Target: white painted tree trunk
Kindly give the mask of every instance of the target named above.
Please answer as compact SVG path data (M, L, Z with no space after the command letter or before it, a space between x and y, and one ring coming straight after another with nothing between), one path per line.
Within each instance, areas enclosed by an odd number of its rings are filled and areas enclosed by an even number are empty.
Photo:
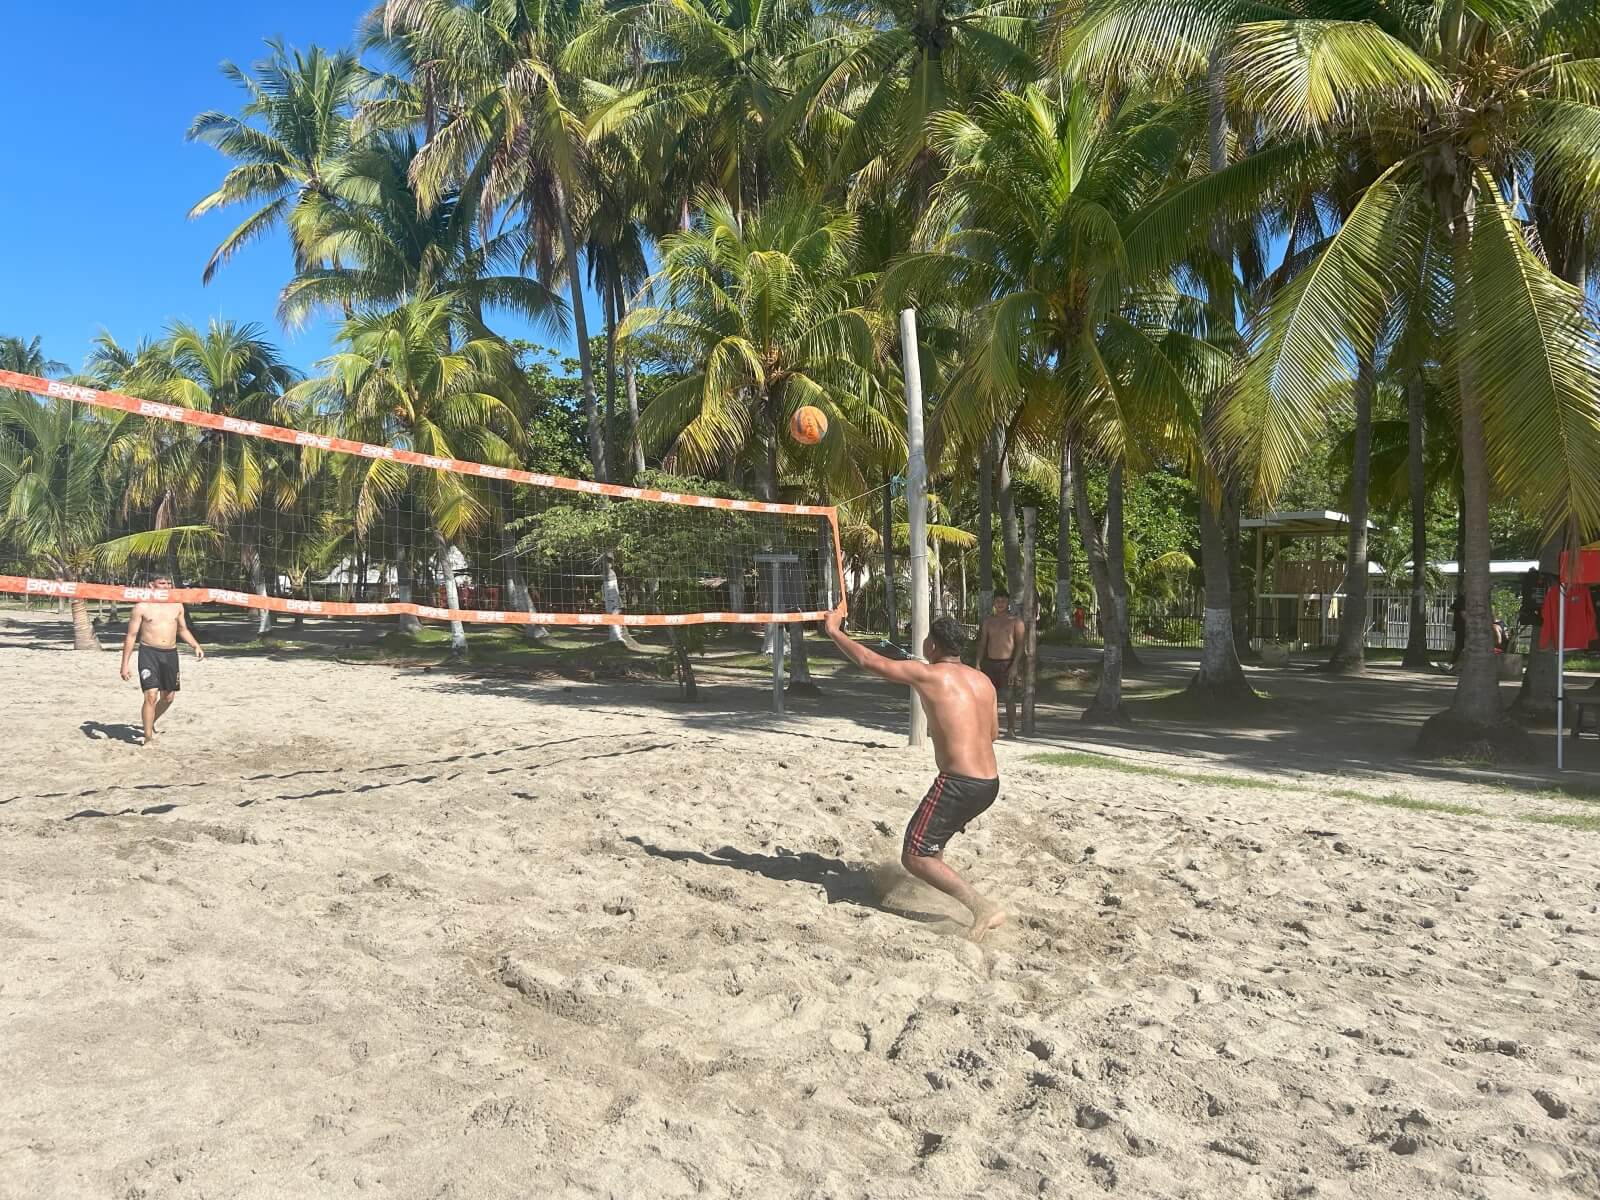
M260 560L258 547L251 546L244 549L248 559L253 591L257 596L265 597L269 594L264 570ZM257 637L264 635L272 629L272 612L265 608L254 610Z
M441 531L434 527L435 556L438 570L443 580L448 607L454 610L461 609L459 593L454 571L449 558L449 546ZM451 639L451 654L455 657L463 657L467 653L468 645L463 623L455 619L450 620Z

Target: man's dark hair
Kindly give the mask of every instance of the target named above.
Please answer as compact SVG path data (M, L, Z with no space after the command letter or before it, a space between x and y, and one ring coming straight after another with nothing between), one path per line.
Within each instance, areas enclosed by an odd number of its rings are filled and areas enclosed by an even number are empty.
M953 616L945 615L937 618L930 624L929 635L939 648L952 657L960 657L965 649L966 635L961 625Z

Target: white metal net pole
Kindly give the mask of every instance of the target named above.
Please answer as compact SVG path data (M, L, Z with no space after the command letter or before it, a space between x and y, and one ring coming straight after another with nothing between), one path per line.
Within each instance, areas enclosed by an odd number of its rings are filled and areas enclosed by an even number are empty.
M907 308L899 314L906 396L908 449L907 490L912 621L910 649L913 655L919 655L928 635L927 490L927 470L924 443L924 429L916 318L915 310ZM909 744L915 748L926 744L927 721L920 699L913 688L910 697L911 710Z

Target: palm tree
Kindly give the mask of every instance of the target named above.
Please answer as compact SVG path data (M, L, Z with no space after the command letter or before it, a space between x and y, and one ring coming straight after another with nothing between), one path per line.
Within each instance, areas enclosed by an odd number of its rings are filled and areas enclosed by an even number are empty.
M1121 692L1127 610L1121 509L1124 467L1191 441L1198 422L1192 395L1217 381L1228 357L1182 330L1171 318L1180 306L1156 264L1135 275L1127 237L1144 207L1167 185L1179 163L1179 142L1171 126L1181 115L1168 106L1130 102L1104 114L1084 87L1056 95L1033 87L982 104L971 117L946 112L933 120L934 144L950 165L925 221L927 251L904 260L890 273L890 297L913 293L966 305L977 312L970 355L948 384L940 421L956 444L977 450L998 423L1015 439L1053 445L1062 435L1109 469L1106 537L1089 508L1084 470L1075 471L1076 517L1100 601L1106 643L1100 687L1084 719L1125 721Z
M822 111L837 147L833 154L832 178L842 179L863 170L906 187L919 202L937 179L938 161L928 143L928 118L948 108L967 111L973 102L1005 88L1030 83L1039 73L1032 54L1039 35L1030 0L972 3L961 0L824 0L819 9L838 31L805 57L818 63L796 97L809 117ZM822 107L831 101L843 116Z
M826 496L829 486L862 478L850 449L858 434L878 423L879 409L859 397L870 395L878 314L865 304L872 281L852 273L855 220L797 198L740 213L725 199L707 195L694 228L668 238L662 246L662 267L651 283L657 304L634 309L622 332L650 328L676 358L695 365L685 377L656 396L641 420L641 436L647 447L668 446L671 470L705 471L754 458L757 496L770 502L779 498L784 458L811 472ZM830 420L830 436L813 451L787 451L781 433L795 409L803 405L819 407ZM803 629L794 624L790 635L794 650L793 684L807 683Z
M412 117L430 130L410 172L420 200L427 206L458 187L488 214L513 204L528 224L526 260L541 278L564 278L568 285L588 422L591 461L597 479L609 479L610 469L601 432L579 258L579 230L590 190L586 128L577 107L583 79L563 66L562 53L585 26L590 6L579 0L387 0L382 9L384 38L402 48L408 61L430 63L429 91L416 97ZM553 253L550 221L560 254Z
M796 407L813 404L830 420L830 434L808 460L825 462L836 479L860 481L850 457L852 436L872 415L858 399L867 387L881 319L866 303L872 279L853 274L851 261L856 227L854 218L797 199L778 202L740 218L728 201L707 196L695 227L663 242L661 269L651 282L655 304L634 309L623 333L649 329L693 370L656 397L642 418L645 445L668 448L671 459L691 471L710 471L747 456L755 458L756 492L765 501L779 498L781 460L790 453L781 434Z
M306 249L310 262L283 289L278 312L286 324L297 325L314 313L396 305L417 297L448 295L454 309L479 328L486 309L511 312L556 331L562 327L561 301L540 282L519 272L527 246L526 229L515 225L487 234L476 198L449 189L424 202L411 177L420 151L412 135L401 133L376 138L351 150L329 177L327 192L302 203L291 220L297 242Z
M38 336L26 341L19 336L6 335L0 337L0 368L22 374L44 377L58 374L65 370L65 364L45 358L41 346L41 340Z
M276 443L209 430L173 439L155 466L156 474L176 496L181 507L215 527L239 522L242 563L257 594L267 595L267 573L262 558L260 517L277 509L298 484L292 456ZM299 375L284 363L259 326L212 320L204 332L185 321L172 324L162 346L172 365L173 376L151 390L158 399L240 420L285 425L294 425L295 408L284 397ZM272 614L263 608L257 612L257 633L269 630Z
M827 126L818 116L803 133L796 129L798 113L793 106L802 62L815 52L817 25L810 5L796 0L643 0L593 24L565 56L569 65L603 69L615 63L631 84L608 97L590 116L591 136L623 132L637 146L654 177L680 189L681 224L686 224L692 204L701 194L719 194L737 214L761 205L779 190L821 183L826 166Z
M28 569L69 584L173 552L194 552L215 541L214 530L203 524L117 534L119 482L125 448L138 431L140 420L63 401L41 401L22 392L0 393L0 543ZM84 597L73 594L70 599L75 649L99 650Z
M327 374L292 391L290 400L319 400L340 435L376 444L408 448L427 455L515 467L518 372L510 346L488 334L457 345L452 333L462 318L448 295L409 300L391 310L359 314L345 323L337 337L345 349L326 359ZM398 512L415 511L424 523L451 608L461 607L450 557L452 543L478 527L495 507L486 481L444 470L416 470L382 458L347 460L355 529L364 534ZM452 653L462 656L468 647L461 622L452 622ZM408 599L412 547L402 547L403 599Z
M604 431L608 461L616 474L621 460L616 451L616 393L618 382L618 328L627 313L631 298L648 278L647 236L642 219L645 213L644 195L649 191L637 153L619 137L611 137L592 149L597 162L593 208L588 225L585 249L590 283L601 303L605 327L605 381ZM644 469L642 445L638 437L637 388L630 348L623 346L623 372L629 392L628 465L633 474Z
M1254 337L1256 352L1226 418L1226 438L1251 468L1257 491L1269 496L1304 449L1325 411L1354 381L1352 347L1375 346L1391 308L1425 286L1420 302L1450 334L1445 357L1460 413L1467 647L1454 703L1422 731L1427 748L1459 753L1462 743L1515 748L1519 739L1504 727L1490 632L1488 510L1494 488L1561 523L1569 517L1588 527L1600 521L1600 480L1591 467L1600 448L1595 327L1584 319L1582 292L1550 271L1530 243L1521 216L1529 188L1588 220L1600 206L1600 60L1581 56L1594 49L1586 6L1517 0L1483 6L1452 2L1421 8L1383 0L1305 7L1308 15L1255 21L1246 2L1158 6L1147 0L1106 0L1091 23L1104 54L1122 47L1131 59L1177 61L1197 47L1223 43L1240 104L1259 121L1275 145L1173 197L1158 224L1167 241L1185 241L1220 209L1296 160L1303 171L1319 145L1355 146L1382 170L1290 284L1266 307Z
M371 78L351 53L329 54L317 47L305 52L287 48L281 41L269 40L270 57L254 64L252 74L227 61L221 70L251 97L237 117L211 110L196 116L187 138L210 145L235 162L218 188L194 205L189 214L191 220L219 208L239 204L260 205L215 248L202 275L208 284L218 269L244 247L282 224L308 198L327 195L331 178L352 141L351 111L371 86ZM296 247L296 266L305 266L309 259Z

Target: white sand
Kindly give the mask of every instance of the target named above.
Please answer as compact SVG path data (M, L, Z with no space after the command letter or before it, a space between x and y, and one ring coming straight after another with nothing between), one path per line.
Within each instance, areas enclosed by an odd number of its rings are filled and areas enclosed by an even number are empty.
M670 687L481 684L417 671L241 658L189 663L164 744L149 753L81 726L132 721L137 696L115 680L116 657L56 651L35 619L0 614L0 1195L11 1197L587 1196L1540 1197L1600 1195L1600 836L1508 820L1415 813L1340 799L1027 764L1023 748L1004 747L1002 799L949 856L1014 913L981 949L963 941L955 906L900 874L897 839L932 769L890 734L835 716L737 716L673 707Z

